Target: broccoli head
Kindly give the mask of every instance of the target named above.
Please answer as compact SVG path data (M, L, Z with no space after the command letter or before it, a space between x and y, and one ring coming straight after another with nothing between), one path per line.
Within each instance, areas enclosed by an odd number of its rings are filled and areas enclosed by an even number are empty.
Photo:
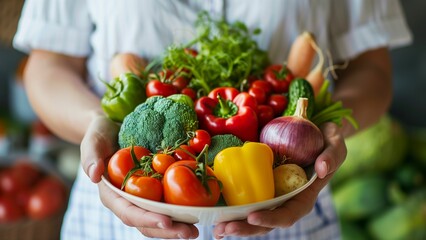
M119 131L118 140L119 146L123 148L134 145L142 146L156 153L158 149L162 149L173 146L177 141L187 139L188 132L195 131L198 127L198 123L197 116L194 109L183 103L173 101L171 99L159 96L154 96L149 98L143 103L139 105L129 114L125 117Z
M216 135L211 137L211 141L210 145L208 149L208 165L213 165L214 159L217 154L222 150L229 147L234 147L241 146L244 144L243 143L239 138L232 134L224 134L220 135Z

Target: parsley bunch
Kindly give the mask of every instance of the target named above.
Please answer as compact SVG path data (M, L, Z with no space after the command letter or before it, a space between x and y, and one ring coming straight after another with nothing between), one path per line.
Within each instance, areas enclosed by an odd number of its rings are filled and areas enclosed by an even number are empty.
M249 76L260 76L269 63L269 59L266 52L258 47L257 42L253 40L253 36L260 34L260 28L250 31L245 24L239 21L230 24L223 20L214 20L209 16L207 12L201 12L195 24L197 31L196 37L186 45L180 44L175 44L168 47L163 58L163 69L185 70L184 73L191 79L190 86L199 91L202 95L206 95L211 89L221 86L227 86L234 87L239 89ZM188 49L197 49L198 53L195 57L187 52Z

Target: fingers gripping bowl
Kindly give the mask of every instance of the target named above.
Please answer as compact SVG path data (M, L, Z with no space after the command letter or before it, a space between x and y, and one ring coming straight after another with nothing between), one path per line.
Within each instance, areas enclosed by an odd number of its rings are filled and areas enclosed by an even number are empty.
M317 176L312 165L305 169L309 181L301 187L291 192L272 199L260 202L249 204L233 206L198 207L184 206L177 205L154 201L143 198L141 198L123 191L111 184L107 175L102 176L102 182L106 184L110 189L135 205L146 210L157 213L169 216L175 221L193 224L197 223L203 225L211 225L222 222L245 219L250 213L255 211L273 209L278 207L301 192L314 182Z

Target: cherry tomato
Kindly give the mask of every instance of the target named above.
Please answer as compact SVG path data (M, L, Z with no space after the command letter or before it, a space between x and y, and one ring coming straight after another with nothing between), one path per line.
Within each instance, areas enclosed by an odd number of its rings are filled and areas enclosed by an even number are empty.
M18 220L22 218L24 215L23 211L12 197L8 195L2 195L4 196L0 196L0 224L5 223L10 223Z
M281 116L286 108L288 103L286 96L279 94L272 94L269 98L267 102L267 105L271 106L273 108L275 117L276 116Z
M187 74L187 70L183 69L178 71L174 71L170 69L161 70L158 74L159 79L151 78L153 80L158 80L163 83L166 84L174 86L178 92L188 86L189 80L186 76L185 74Z
M267 124L267 123L273 119L275 115L274 111L272 107L268 105L259 105L257 109L257 114L259 123L259 127L261 128Z
M163 177L164 197L165 202L173 204L191 206L214 206L218 202L220 195L220 187L217 179L211 178L207 180L208 190L206 188L201 182L196 175L195 172L198 163L195 161L184 161L186 160L176 162L169 167ZM206 166L207 176L214 177L214 172L210 167Z
M131 155L131 151L132 147L128 147L119 150L111 157L108 163L108 172L109 178L111 183L118 188L121 188L121 186L125 177L130 170L135 167L134 162ZM139 146L134 146L133 148L138 161L144 156L150 155L151 152L147 149L143 147Z
M263 104L265 103L267 99L267 95L265 91L263 89L256 87L251 87L250 89L249 87L248 93L255 98L257 103L259 104Z
M289 86L290 82L294 79L294 77L290 71L285 65L281 65L277 64L278 65L272 65L267 68L264 73L264 79L268 82L273 86L273 91L276 93L287 93L288 91Z
M65 207L66 203L66 188L60 180L55 177L51 176L47 176L39 181L36 185L29 198L27 208L27 212L28 216L32 219L43 219L52 216L56 214Z
M168 83L164 83L159 80L150 80L147 85L146 88L146 96L149 97L157 95L165 97L169 96L173 94L177 94L178 93L178 89L174 86L173 85Z
M197 94L194 89L187 87L183 89L182 88L181 93L186 95L190 97L193 101L196 101L197 97Z
M233 98L232 102L236 104L238 106L247 106L253 108L251 109L256 109L257 107L257 102L255 98L248 93L246 92L242 92Z
M198 55L198 51L194 49L190 48L185 48L184 51L186 53L193 56L194 57L196 57Z
M172 85L178 90L176 91L181 91L185 88L186 88L189 82L189 80L183 76L178 76L172 80Z
M202 151L205 146L206 145L210 145L211 141L211 137L209 133L207 131L200 129L199 129L195 131L195 135L194 138L190 139L188 143L188 144L197 154L202 152Z
M174 157L168 154L160 153L158 153L154 155L152 159L152 166L153 168L157 173L164 174L167 169L170 165L176 161Z
M255 80L250 84L250 88L259 88L264 90L266 94L267 95L268 95L272 93L273 89L272 85L268 82L264 80Z
M133 195L143 198L155 201L161 201L163 196L163 186L160 180L156 178L150 176L146 176L135 174L133 174L126 182L124 187L124 191Z
M184 160L194 160L196 159L184 151L185 150L191 153L192 155L196 156L195 150L190 147L191 146L186 145L182 144L184 145L180 145L179 148L175 149L173 155L173 156L177 161ZM182 150L183 148L184 150ZM180 148L182 149L179 149Z

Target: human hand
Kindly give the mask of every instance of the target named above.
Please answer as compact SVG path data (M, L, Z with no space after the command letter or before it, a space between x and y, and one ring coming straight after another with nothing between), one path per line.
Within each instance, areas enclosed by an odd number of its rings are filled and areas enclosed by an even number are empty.
M90 124L81 144L81 159L83 168L85 172L94 183L98 183L99 194L102 202L109 209L128 226L135 227L144 235L148 237L169 238L194 238L198 236L198 230L195 226L186 224L173 222L169 217L144 210L134 205L110 189L101 181L101 177L105 170L105 166L108 160L118 149L117 142L117 138L120 126L103 115L98 115ZM114 77L126 72L131 72L137 74L145 67L146 61L134 54L128 53L121 53L114 56L111 62L110 67L111 75Z
M290 227L294 224L301 218L306 215L312 210L320 191L327 185L333 174L343 162L346 156L347 151L344 139L341 133L341 129L334 123L325 123L321 129L324 135L325 145L324 151L319 155L315 162L315 168L318 178L308 187L303 191L292 198L279 207L273 210L258 211L250 214L246 220L220 223L216 225L213 233L216 238L219 239L229 235L240 236L263 235L275 228L285 228Z
M81 155L81 163L84 170L91 180L92 182L96 183L100 182L102 174L104 173L107 160L111 157L118 148L117 143L117 138L119 129L119 125L111 120L107 117L101 114L92 119L80 145Z
M101 181L101 177L105 170L105 166L108 160L118 148L117 144L117 137L119 129L119 125L104 116L97 116L90 124L81 144L81 159L83 168L85 172L94 183L98 183L99 195L103 204L108 208L128 226L135 227L144 235L148 237L169 238L194 238L198 236L198 229L193 225L174 222L169 217L147 211L134 205L110 189Z

